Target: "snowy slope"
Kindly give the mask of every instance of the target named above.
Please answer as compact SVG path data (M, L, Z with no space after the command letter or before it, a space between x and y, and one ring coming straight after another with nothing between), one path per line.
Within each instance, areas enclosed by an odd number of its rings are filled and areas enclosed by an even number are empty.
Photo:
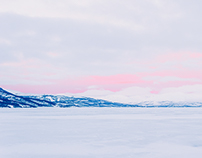
M104 100L91 98L87 97L73 97L53 95L20 95L14 94L5 90L1 88L0 89L0 107L17 108L27 108L48 107L73 107L71 106L78 107L202 107L202 102L173 102L169 101L153 102L147 102L149 101L142 102L135 104L128 104L113 102L108 101Z
M78 107L91 107L89 106L96 107L121 107L134 106L138 106L136 105L132 105L119 103L111 102L103 100L90 98L84 97L77 98L75 97L62 96L46 95L36 96L32 95L28 96L24 96L13 94L1 88L0 89L0 107L6 107L23 108L27 108L46 107L69 107L73 106Z

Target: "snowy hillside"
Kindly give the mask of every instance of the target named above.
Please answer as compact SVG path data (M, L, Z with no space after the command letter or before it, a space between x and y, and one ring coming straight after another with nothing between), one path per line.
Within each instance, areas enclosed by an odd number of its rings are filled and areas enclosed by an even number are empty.
M128 104L113 102L108 101L104 100L91 98L87 97L70 97L66 96L50 95L43 95L39 96L31 95L17 95L0 88L0 107L15 108L27 108L48 107L202 107L202 102L174 102L168 101L154 102L150 102L146 101L134 104Z

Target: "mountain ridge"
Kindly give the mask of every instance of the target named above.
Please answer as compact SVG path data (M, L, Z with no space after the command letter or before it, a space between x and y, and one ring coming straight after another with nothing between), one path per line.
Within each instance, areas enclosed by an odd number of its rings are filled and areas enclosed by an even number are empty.
M128 104L113 102L108 101L100 99L96 99L87 97L71 97L59 95L36 95L38 96L32 95L25 96L21 95L17 95L0 88L0 107L17 108L28 108L47 107L73 107L71 106L80 107L125 107L129 106L133 107L137 107L137 105Z
M72 97L61 95L18 95L7 91L0 87L0 107L5 108L27 108L48 107L59 107L63 108L70 107L149 107L147 108L156 107L202 107L202 102L182 102L162 101L158 102L146 101L134 104L130 104L114 102L109 101L100 99L96 99L88 97Z

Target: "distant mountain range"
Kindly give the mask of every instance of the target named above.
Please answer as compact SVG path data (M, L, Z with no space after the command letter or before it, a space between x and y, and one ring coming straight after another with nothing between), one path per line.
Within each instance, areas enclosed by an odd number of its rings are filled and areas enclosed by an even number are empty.
M146 101L135 104L128 104L113 102L108 101L100 99L96 99L87 97L71 97L59 95L26 95L26 96L14 94L5 90L1 88L0 89L0 107L11 108L27 108L48 107L59 107L63 108L70 107L202 107L202 102L173 102L169 101L153 102Z

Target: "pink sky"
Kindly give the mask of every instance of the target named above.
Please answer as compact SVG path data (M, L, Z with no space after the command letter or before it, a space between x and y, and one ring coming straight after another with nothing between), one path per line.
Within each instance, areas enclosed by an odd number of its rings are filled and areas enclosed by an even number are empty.
M90 89L104 90L108 90L114 92L120 91L126 88L135 86L142 87L148 87L151 89L151 93L159 93L162 89L170 87L178 87L188 85L202 84L202 74L201 67L193 67L195 63L198 66L202 66L202 55L199 53L185 53L179 52L181 53L170 53L158 56L148 61L137 62L137 64L134 62L133 66L144 66L144 72L137 72L134 74L118 74L105 76L103 75L98 75L80 76L78 75L74 77L70 76L71 77L66 76L59 78L50 78L53 76L61 76L63 75L56 71L49 73L49 69L53 70L52 65L45 64L37 60L32 60L24 62L16 63L5 63L4 66L12 69L17 67L21 70L24 70L17 76L9 76L11 77L15 77L16 83L10 84L2 84L1 87L25 93L55 94L62 93L79 93L84 92ZM18 79L20 81L22 76L27 83L17 83ZM40 69L41 66L44 69L41 71L32 71ZM36 82L34 83L29 83L30 79ZM32 78L31 76L36 76L36 78ZM41 83L47 83L45 84L39 84ZM155 67L153 69L152 65ZM190 67L190 63L192 64Z
M137 95L139 90L141 95L150 95L157 94L163 98L165 92L173 93L195 93L193 89L197 89L197 95L201 91L202 79L202 57L201 32L201 16L202 12L199 1L164 0L164 1L149 0L134 1L130 0L122 1L112 1L102 0L102 2L91 0L74 1L68 0L60 0L47 3L43 0L39 1L34 1L16 0L13 8L13 1L6 1L0 5L0 87L25 93L44 94L59 94L63 93L70 94L98 94L105 93L111 95L128 95L132 94Z

